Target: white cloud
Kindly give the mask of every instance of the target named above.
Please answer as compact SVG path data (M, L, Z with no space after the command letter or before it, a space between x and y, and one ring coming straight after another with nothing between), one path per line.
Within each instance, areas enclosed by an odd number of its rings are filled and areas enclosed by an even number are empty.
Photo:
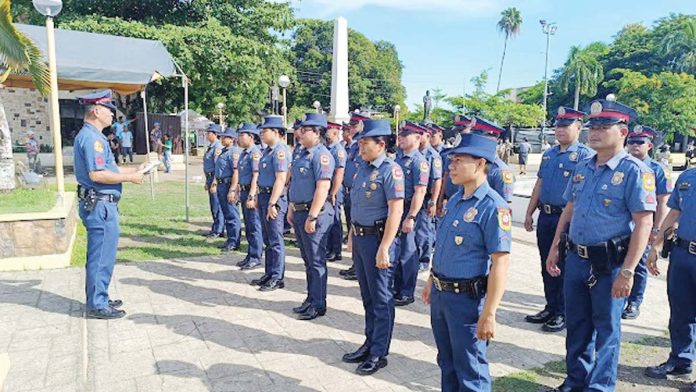
M344 11L353 11L372 6L411 11L419 11L454 12L466 15L477 15L486 14L492 11L496 12L501 9L501 0L290 0L294 7L299 7L304 9L311 8L319 8L321 13L334 13Z

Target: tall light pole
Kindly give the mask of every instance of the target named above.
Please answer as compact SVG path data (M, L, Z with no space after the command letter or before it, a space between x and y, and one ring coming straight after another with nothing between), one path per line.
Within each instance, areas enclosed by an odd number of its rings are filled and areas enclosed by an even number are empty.
M399 123L399 116L401 109L400 105L395 105L393 109L394 110L395 126L395 132L398 137Z
M287 88L290 84L290 78L286 75L281 75L278 80L278 85L282 88L283 102L282 112L284 125L287 129Z
M315 100L312 105L315 108L316 112L316 113L320 113L321 104L320 102Z
M55 47L54 22L53 18L57 16L62 9L62 0L33 0L32 2L36 10L46 18L47 46L50 80L50 126L54 144L54 151L55 169L59 202L62 206L65 191L62 150L62 142L60 124L59 99L58 94L57 69Z
M219 124L222 129L223 132L224 130L224 125L223 127L224 121L223 109L225 108L225 104L223 102L219 102L216 106L218 110L218 114Z
M545 65L544 80L543 107L543 111L542 136L543 138L543 133L546 127L547 108L548 98L548 68L549 58L550 40L550 36L555 34L557 27L556 22L548 22L542 19L540 23L542 27L542 32L547 36L546 43Z

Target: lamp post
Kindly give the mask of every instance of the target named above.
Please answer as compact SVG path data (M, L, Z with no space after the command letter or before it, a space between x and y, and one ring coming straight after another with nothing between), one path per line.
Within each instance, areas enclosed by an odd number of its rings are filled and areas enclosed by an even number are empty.
M321 104L320 102L315 100L312 105L315 108L316 112L316 113L320 113Z
M284 126L287 127L287 88L290 84L290 78L286 75L281 75L278 80L278 85L282 88L283 102L282 111Z
M399 116L401 109L400 105L395 105L393 109L394 110L395 126L395 131L397 136L398 136L399 124Z
M59 202L62 206L65 191L63 166L62 147L59 106L57 74L57 70L55 48L54 23L53 18L57 16L62 9L62 0L33 0L32 2L36 10L46 18L47 46L47 54L49 66L50 84L50 105L51 109L50 118L50 126L54 144L54 154L57 186Z
M225 108L225 104L223 102L219 102L216 106L218 110L219 125L224 132L224 125L223 127L224 120L223 109Z
M550 36L555 34L557 27L556 22L548 22L542 19L540 23L542 27L542 32L547 36L546 43L545 63L544 80L543 107L544 112L542 127L542 137L544 131L546 127L547 108L548 96L548 68L549 58L550 40Z

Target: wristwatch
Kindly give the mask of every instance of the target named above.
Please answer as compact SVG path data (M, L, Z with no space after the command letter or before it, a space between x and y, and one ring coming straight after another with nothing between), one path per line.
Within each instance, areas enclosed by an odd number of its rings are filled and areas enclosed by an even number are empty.
M316 216L308 215L308 216L307 220L311 222L313 222L317 220L319 218Z
M634 275L634 271L626 268L620 271L621 275L625 278L629 279L633 277Z
M406 218L409 219L416 220L416 216L412 215L410 215Z
M430 207L434 206L435 205L435 201L431 200L429 202L428 200L427 206Z

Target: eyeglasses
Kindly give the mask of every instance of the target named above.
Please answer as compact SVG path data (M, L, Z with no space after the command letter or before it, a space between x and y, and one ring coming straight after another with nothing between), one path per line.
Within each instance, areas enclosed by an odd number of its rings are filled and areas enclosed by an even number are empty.
M627 143L627 144L632 145L642 145L646 143L646 141L642 140L629 140Z

